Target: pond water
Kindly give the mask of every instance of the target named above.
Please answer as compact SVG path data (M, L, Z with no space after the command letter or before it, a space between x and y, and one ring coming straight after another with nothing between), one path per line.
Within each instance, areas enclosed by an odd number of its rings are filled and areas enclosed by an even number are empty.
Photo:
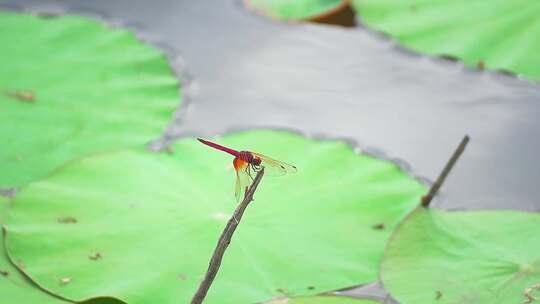
M139 37L165 50L174 67L184 82L184 101L176 118L159 144L164 145L182 136L208 136L240 129L266 127L292 130L317 138L343 138L364 151L394 160L417 177L434 180L463 136L469 133L472 141L448 179L434 205L448 209L507 209L540 210L540 166L536 158L540 153L540 86L532 82L501 74L470 69L457 62L414 54L396 45L391 39L363 27L345 28L312 24L283 23L265 19L243 9L239 1L214 1L162 0L157 4L146 1L62 1L2 0L1 7L34 12L60 14L67 12L97 17L115 26L126 26L135 30ZM383 293L374 291L375 297L384 297Z

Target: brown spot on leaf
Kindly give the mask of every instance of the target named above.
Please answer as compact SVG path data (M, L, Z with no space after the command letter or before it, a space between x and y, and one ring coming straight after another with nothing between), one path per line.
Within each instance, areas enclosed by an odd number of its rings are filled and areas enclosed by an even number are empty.
M4 270L0 269L0 275L2 275L7 277L9 274L9 272Z
M479 61L478 59L477 65L477 69L482 70L486 69L485 68L485 64L484 60L480 59Z
M164 151L168 154L170 155L174 154L174 150L173 150L172 146L168 146L164 148L163 151Z
M187 280L188 276L187 278L187 275L183 274L181 274L177 277L181 280Z
M441 291L437 290L436 293L435 299L438 300L440 300L441 299L443 295Z
M77 219L73 217L69 216L64 216L66 217L60 217L57 219L59 223L66 224L73 224L77 223Z
M536 290L540 291L540 283L538 283L534 285L525 289L523 293L523 296L527 298L526 299L523 303L523 304L527 304L532 303L532 302L537 300L539 298L537 298L533 295L534 291L534 289L538 289Z
M310 290L314 290L315 288L315 286L308 286L307 289Z
M22 260L18 260L16 264L17 264L17 266L21 269L25 269L25 265L23 261Z
M7 93L9 96L14 98L21 102L31 103L35 101L36 97L34 92L30 90L15 90Z
M94 253L95 254L89 256L88 258L95 261L96 260L98 260L102 258L102 256L100 252L98 252Z
M385 229L385 224L383 223L379 223L374 225L371 227L375 230L381 230Z
M282 288L279 288L275 290L279 293L286 294L287 290L286 292L286 289Z

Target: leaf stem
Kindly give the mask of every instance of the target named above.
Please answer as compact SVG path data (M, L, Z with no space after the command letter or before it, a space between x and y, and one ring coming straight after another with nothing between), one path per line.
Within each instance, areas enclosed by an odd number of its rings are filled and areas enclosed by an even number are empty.
M245 210L251 201L253 201L253 196L264 174L264 167L257 174L252 184L246 192L243 200L237 207L232 216L229 220L220 237L217 244L212 257L209 263L209 267L203 280L200 284L198 289L191 301L191 304L198 304L202 303L219 269L224 254L232 238L234 232L239 224Z
M470 139L468 135L465 135L461 142L453 154L440 174L435 182L431 187L427 195L423 196L421 200L421 205L426 208L428 208L433 198L437 193L444 182L446 178L465 149Z

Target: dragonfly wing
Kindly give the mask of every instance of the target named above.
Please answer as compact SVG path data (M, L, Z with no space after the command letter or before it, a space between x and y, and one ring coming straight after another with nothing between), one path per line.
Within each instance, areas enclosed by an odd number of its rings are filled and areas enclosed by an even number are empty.
M237 158L233 162L236 173L235 196L237 202L241 201L245 196L245 194L251 183L251 178L248 172L248 163Z
M295 166L276 160L264 155L257 153L251 152L255 157L261 159L261 164L265 169L265 174L276 176L295 173L297 172L297 168Z
M236 175L235 192L235 198L238 203L241 196L241 190L240 179L239 174L237 170L234 171L236 171Z

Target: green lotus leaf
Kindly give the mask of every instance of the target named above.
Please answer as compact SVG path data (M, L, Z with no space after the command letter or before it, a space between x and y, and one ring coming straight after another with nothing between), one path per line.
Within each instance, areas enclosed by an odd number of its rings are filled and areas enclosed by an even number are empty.
M8 217L7 247L12 259L23 261L30 276L41 285L70 299L81 300L102 295L112 296L130 303L187 303L195 291L206 270L217 240L235 207L232 159L229 155L201 144L193 139L184 139L174 145L172 154L153 154L140 150L126 150L86 157L71 163L51 176L31 184L18 193ZM395 164L369 156L355 153L348 145L337 141L316 141L286 132L260 130L233 134L215 141L233 148L257 151L297 165L299 173L278 177L265 176L233 239L205 303L249 303L267 300L280 296L310 295L378 280L378 265L391 231L404 215L412 210L425 190L424 186L401 171ZM59 280L66 277L72 278L70 284L59 285Z
M530 286L540 283L540 214L511 211L494 211L450 212L433 209L418 208L398 227L390 241L382 263L381 274L384 285L399 302L404 304L441 303L468 303L487 304L522 303L525 299L522 293Z
M9 303L32 303L55 304L60 304L67 303L41 291L25 278L23 276L9 261L5 253L4 244L4 237L2 232L0 230L0 293L2 301L9 300ZM4 197L0 196L0 227L2 226L4 217L8 206L8 199Z
M361 299L343 296L309 296L305 297L287 298L275 300L267 303L270 304L378 304L379 302L371 300L365 299Z
M162 53L141 43L131 32L119 29L113 29L103 24L80 17L42 17L11 13L0 13L0 122L0 136L3 144L0 150L0 186L5 188L19 186L44 176L71 159L90 153L132 146L141 146L158 137L171 118L180 100L178 82Z
M286 0L244 0L247 6L252 8L255 10L273 18L287 20L299 20L306 19L320 15L330 11L342 5L343 0L298 0L294 1Z
M393 36L403 45L419 52L436 55L451 55L459 58L470 66L499 70L509 70L535 80L540 80L540 24L537 19L540 14L540 2L536 0L444 0L440 1L420 0L353 0L353 4L361 16L362 20L370 26Z

